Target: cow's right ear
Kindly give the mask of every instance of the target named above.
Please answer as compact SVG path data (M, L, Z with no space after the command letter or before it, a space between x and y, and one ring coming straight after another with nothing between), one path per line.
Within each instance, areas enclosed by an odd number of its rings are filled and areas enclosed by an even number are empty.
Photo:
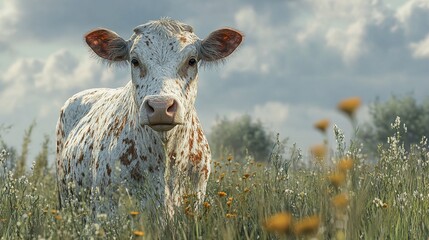
M111 61L124 61L129 59L129 50L127 42L117 34L115 32L105 29L98 29L90 32L85 35L85 40L89 47L93 50L95 54L104 59Z

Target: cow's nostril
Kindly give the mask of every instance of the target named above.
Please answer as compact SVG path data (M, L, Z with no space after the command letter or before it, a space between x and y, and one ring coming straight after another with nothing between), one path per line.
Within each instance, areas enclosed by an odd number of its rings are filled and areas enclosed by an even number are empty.
M153 114L155 111L155 109L150 105L149 100L148 100L144 102L144 106L147 113L149 114Z
M167 113L170 114L174 114L177 110L177 102L174 100L173 100L171 105L167 108Z

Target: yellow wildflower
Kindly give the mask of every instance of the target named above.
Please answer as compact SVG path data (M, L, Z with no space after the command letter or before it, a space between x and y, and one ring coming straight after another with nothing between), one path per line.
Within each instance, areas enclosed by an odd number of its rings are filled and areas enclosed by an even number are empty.
M136 236L140 237L143 236L144 236L144 232L142 231L135 230L134 232L133 230L133 235Z
M211 206L212 205L208 202L204 202L203 205L206 209L209 209Z
M314 127L319 130L323 133L326 133L327 128L329 127L330 121L327 119L323 119L321 120L320 120L314 124Z
M250 189L246 187L243 191L245 193L250 192Z
M218 192L218 196L220 197L224 197L227 196L227 193L225 192L220 191L222 192Z
M333 206L339 209L342 209L348 206L349 200L347 194L343 193L338 195L337 195L332 198L332 202Z
M53 217L57 220L62 220L62 216L60 215L56 215Z
M237 217L237 214L229 213L227 213L226 216L226 218L233 218Z
M233 160L233 156L232 155L228 155L227 160L228 162L229 160L229 162Z
M387 207L388 209L388 204L387 203L383 203L382 206L382 208L386 209Z
M328 179L333 186L338 187L342 185L345 181L346 179L346 175L344 173L340 172L335 172L337 173L332 173L332 174L328 176Z
M131 210L130 215L134 217L138 215L140 212L136 211L132 211Z
M313 234L317 233L320 223L320 218L318 215L314 215L314 216L307 217L300 220L294 224L294 232L296 236L299 236Z
M319 161L322 161L325 157L327 153L327 148L325 144L320 144L316 145L313 145L315 146L311 147L310 151L314 158Z
M243 175L242 179L247 179L252 175L248 173L247 173Z
M347 157L341 160L337 163L337 168L339 171L346 172L346 171L351 169L353 167L353 163L354 164L352 159Z
M292 216L290 213L284 212L282 213L278 213L272 216L265 221L264 226L266 230L271 232L286 233L290 232L292 223Z
M338 106L338 109L346 114L350 117L352 117L361 104L361 99L358 97L350 97L339 102Z

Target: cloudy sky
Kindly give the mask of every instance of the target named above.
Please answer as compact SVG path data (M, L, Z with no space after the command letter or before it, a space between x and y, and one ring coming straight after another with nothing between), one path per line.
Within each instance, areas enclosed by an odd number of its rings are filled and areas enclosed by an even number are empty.
M109 68L90 56L81 36L97 26L111 29L127 39L131 36L134 27L147 21L167 16L192 25L201 39L216 29L227 26L241 30L247 36L242 46L224 65L200 70L200 84L197 101L197 110L207 133L218 117L233 117L245 113L261 120L270 131L279 133L305 150L309 146L322 141L322 137L313 127L313 123L322 118L328 118L342 128L347 136L351 134L350 124L336 109L337 102L345 97L360 96L364 104L359 113L359 122L368 120L368 105L376 99L386 100L393 94L400 96L412 93L419 100L426 98L429 85L429 0L267 0L221 0L215 1L181 0L161 1L134 0L128 1L104 0L85 1L47 0L0 0L0 124L13 125L9 131L1 133L4 140L11 145L20 147L24 130L34 120L38 121L30 154L36 154L44 135L48 134L53 139L59 110L64 102L73 94L82 90L95 87L120 87L130 80L128 68Z

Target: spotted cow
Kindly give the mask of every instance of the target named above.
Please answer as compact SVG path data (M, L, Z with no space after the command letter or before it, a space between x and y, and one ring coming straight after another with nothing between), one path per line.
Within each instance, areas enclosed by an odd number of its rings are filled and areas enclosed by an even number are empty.
M91 89L80 92L68 99L61 110L57 126L57 153L56 161L60 204L65 205L67 200L83 192L89 194L95 202L91 206L95 212L106 212L118 205L118 199L114 193L116 188L110 186L123 186L138 197L143 207L150 202L163 206L171 213L175 206L179 206L181 197L186 192L185 179L188 179L188 187L196 192L200 200L204 196L210 171L211 153L194 106L197 93L198 75L198 65L212 63L222 60L231 54L242 42L242 34L236 30L225 28L214 31L204 39L199 39L189 25L170 19L160 19L136 27L133 34L129 40L125 40L112 31L105 29L97 29L85 34L85 41L96 55L110 64L119 63L130 63L131 79L124 87L113 89L103 88ZM96 194L103 197L104 202L94 200Z

